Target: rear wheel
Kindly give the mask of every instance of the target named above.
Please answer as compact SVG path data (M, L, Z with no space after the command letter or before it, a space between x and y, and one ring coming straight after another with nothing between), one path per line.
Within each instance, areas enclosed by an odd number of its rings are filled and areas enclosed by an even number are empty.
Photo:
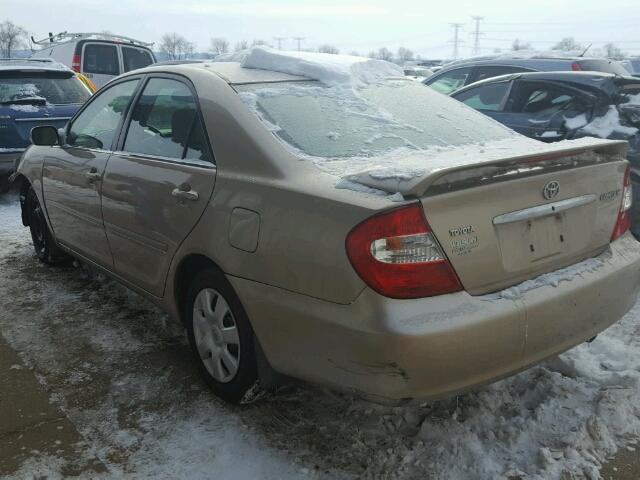
M241 403L250 399L257 387L257 371L253 332L245 312L237 296L222 272L212 269L199 272L192 281L188 291L184 314L186 321L189 340L195 360L206 383L216 395L231 403Z
M29 187L26 199L27 216L32 240L36 254L39 260L47 264L61 264L68 263L71 258L57 246L48 227L45 216L33 187Z

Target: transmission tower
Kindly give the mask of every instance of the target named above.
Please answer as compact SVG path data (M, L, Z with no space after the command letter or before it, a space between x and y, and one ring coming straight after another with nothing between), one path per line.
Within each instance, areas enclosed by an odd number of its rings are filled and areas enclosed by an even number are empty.
M480 49L479 38L481 34L479 26L481 21L485 18L484 17L478 16L473 16L471 17L475 23L475 29L473 34L474 36L474 45L473 54L475 55L479 55L480 53Z
M293 38L297 43L297 50L300 51L301 51L301 43L304 39L305 41L305 37L293 37Z
M452 23L450 24L454 31L454 38L449 42L453 44L453 59L458 59L459 47L463 42L459 37L459 32L463 25L462 23Z
M278 49L279 50L281 50L282 45L282 41L286 39L285 37L274 37L274 41L275 39L277 41Z

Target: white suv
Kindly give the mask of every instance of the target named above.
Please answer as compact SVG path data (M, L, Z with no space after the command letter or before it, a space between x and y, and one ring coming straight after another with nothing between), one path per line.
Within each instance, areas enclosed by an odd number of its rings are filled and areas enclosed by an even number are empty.
M63 32L37 41L32 38L33 42L42 47L32 55L37 58L51 58L66 65L89 78L99 87L121 74L136 69L145 67L156 62L154 55L150 48L154 44L139 41L131 38L101 33L71 33Z

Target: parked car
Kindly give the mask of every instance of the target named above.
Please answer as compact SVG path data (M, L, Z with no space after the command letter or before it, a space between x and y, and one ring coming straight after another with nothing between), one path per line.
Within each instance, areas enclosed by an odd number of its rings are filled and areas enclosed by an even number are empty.
M621 62L631 75L635 77L640 77L640 57L635 57L637 58L632 58L626 59Z
M432 70L428 68L419 66L403 66L404 75L412 79L412 80L423 81L434 73Z
M554 71L597 71L627 76L628 72L618 61L602 58L566 57L555 57L533 56L522 58L515 56L488 56L479 58L455 61L447 65L423 82L441 93L449 94L465 86L484 79L517 72Z
M147 43L127 37L102 33L71 33L63 32L56 35L50 35L40 40L32 39L33 43L42 48L33 53L33 58L51 58L71 68L75 71L84 75L99 87L105 84L122 73L145 67L156 62L155 56L150 48L154 43Z
M92 93L72 70L49 59L0 59L0 190L6 189L8 176L14 171L19 157L30 143L30 132L33 127L44 124L63 127Z
M240 63L205 63L150 67L125 74L101 89L61 131L45 126L32 130L33 145L23 156L17 173L24 224L30 228L37 257L46 264L65 261L70 255L97 267L154 302L184 323L197 365L210 388L227 401L241 402L275 377L272 372L380 398L439 398L512 374L593 337L626 313L636 300L640 283L640 245L628 232L629 187L624 142L591 139L565 144L543 144L519 135L454 100L401 77L378 82L373 68L391 68L368 60L336 57L326 66L326 55L256 48ZM357 91L318 79L344 81L347 62L366 62Z
M631 179L634 186L634 204L632 210L632 232L640 239L640 79L595 72L540 72L505 75L477 82L454 92L451 96L526 136L547 142L591 136L629 141L627 157L631 163Z

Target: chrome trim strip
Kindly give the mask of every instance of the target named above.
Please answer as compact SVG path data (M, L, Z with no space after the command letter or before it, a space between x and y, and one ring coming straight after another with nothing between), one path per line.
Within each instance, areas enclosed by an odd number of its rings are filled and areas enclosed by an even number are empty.
M17 118L13 120L16 122L25 122L46 121L58 121L63 120L67 121L71 119L73 117L32 117L30 118Z
M494 225L500 225L538 218L546 216L553 215L566 210L582 206L587 205L595 201L597 197L594 193L571 198L548 204L532 207L517 211L511 212L494 217L493 222Z

